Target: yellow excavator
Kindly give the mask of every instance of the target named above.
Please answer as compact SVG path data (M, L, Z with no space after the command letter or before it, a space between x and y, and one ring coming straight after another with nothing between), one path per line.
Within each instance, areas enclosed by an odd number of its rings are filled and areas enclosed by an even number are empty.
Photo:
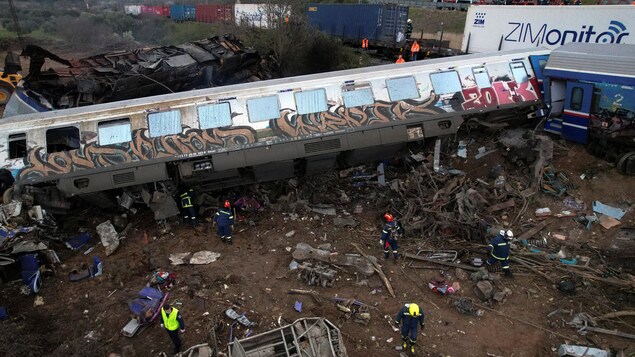
M0 105L4 105L8 102L10 97L18 83L22 78L22 77L17 71L11 70L8 67L7 70L0 69Z
M0 105L5 105L8 101L22 77L18 72L22 70L19 56L12 52L8 52L6 56L4 69L0 69ZM13 0L9 0L9 4L10 10L14 23L21 49L24 48L24 44L22 36L22 33L14 6Z

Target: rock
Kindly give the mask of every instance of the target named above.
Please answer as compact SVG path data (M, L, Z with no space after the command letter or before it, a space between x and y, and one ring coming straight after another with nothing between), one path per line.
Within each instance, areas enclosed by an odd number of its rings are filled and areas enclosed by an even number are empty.
M348 226L354 228L359 225L359 221L358 223L355 219L349 218L343 218L337 217L335 218L334 219L334 225L337 227L344 227Z
M470 275L471 280L476 282L477 281L486 280L490 279L490 275L486 268L484 267L475 272Z
M322 250L331 251L332 251L332 247L331 243L326 243L322 244L319 244L317 248Z
M289 238L294 236L296 232L297 231L294 230L287 232L285 235L286 238Z
M477 282L475 289L474 290L475 293L479 298L480 299L484 301L491 299L493 295L493 287L491 283L491 282L484 280Z
M106 249L105 250L107 256L111 255L115 251L119 245L119 238L117 232L114 227L109 220L100 224L96 228L97 232L101 240L102 244Z
M194 264L198 265L207 264L214 262L219 258L221 254L216 252L206 251L201 251L194 253L189 262L190 264Z
M319 213L325 215L331 215L335 216L336 214L336 210L334 206L325 204L319 204L315 205L312 205L310 209L314 212Z
M502 302L506 297L505 293L501 291L497 291L499 292L494 293L493 299L498 302Z
M455 271L455 276L460 280L468 280L469 278L469 277L466 271L460 268L456 268Z
M127 215L123 214L124 215L118 215L113 217L113 225L116 229L118 232L123 231L128 223Z

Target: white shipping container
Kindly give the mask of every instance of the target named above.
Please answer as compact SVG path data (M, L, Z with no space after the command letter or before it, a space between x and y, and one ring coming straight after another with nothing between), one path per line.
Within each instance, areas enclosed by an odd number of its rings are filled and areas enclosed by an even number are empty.
M541 46L549 49L553 49L570 42L607 44L616 43L635 44L635 5L623 5L555 6L551 5L543 6L509 6L471 5L468 11L462 42L462 52L477 53L537 47Z
M137 16L141 14L141 6L139 5L125 5L124 8L124 13L127 15L132 15Z
M284 16L289 16L290 12L290 9L285 9L282 5L254 4L235 4L234 9L235 15L234 17L237 25L244 26L249 26L261 28L269 28L279 22L284 21Z

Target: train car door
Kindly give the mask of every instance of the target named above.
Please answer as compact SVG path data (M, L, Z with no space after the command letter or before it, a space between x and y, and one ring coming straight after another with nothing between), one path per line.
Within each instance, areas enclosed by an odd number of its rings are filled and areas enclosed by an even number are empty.
M535 75L536 77L541 96L541 98L544 98L544 89L543 84L544 76L543 71L546 65L549 55L534 55L528 56Z
M593 89L593 84L571 81L567 81L566 87L564 108L562 116L562 130L561 135L564 139L580 143L586 143L588 134L589 117L591 109Z

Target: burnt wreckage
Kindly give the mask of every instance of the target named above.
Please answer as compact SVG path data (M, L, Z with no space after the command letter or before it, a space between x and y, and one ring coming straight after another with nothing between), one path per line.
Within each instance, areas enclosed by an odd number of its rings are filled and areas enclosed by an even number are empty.
M76 60L65 60L40 47L32 45L27 46L21 55L30 57L30 70L23 83L24 93L43 107L40 111L55 109L62 109L117 101L203 88L248 82L272 78L273 69L270 62L262 58L256 50L245 47L234 35L228 34L179 45L137 49L130 51L117 51ZM67 67L43 69L44 61L48 58Z

